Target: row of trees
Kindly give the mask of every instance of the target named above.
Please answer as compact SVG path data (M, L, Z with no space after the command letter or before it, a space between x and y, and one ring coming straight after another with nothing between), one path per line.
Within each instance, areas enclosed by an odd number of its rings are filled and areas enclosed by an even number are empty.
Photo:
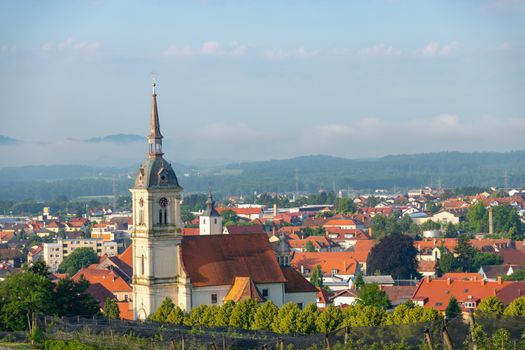
M166 298L158 309L150 316L150 320L190 326L223 327L233 327L245 329L272 331L278 333L301 333L305 334L330 332L339 328L347 326L375 326L395 324L407 324L415 322L425 322L441 319L440 313L434 309L415 306L411 303L400 305L392 312L386 312L383 308L371 305L354 305L343 309L330 305L323 310L319 310L314 303L309 304L302 310L294 303L288 303L279 308L273 303L269 301L259 305L251 299L242 300L236 304L228 302L220 306L212 306L202 305L186 313L179 307L174 305L171 299Z

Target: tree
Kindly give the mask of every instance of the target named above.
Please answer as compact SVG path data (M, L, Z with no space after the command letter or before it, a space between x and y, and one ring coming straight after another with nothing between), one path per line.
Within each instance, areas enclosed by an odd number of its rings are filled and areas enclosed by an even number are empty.
M44 260L39 260L30 265L27 269L27 271L32 273L46 277L50 276L49 275L49 269L47 265Z
M517 298L510 303L504 311L503 315L508 316L525 316L525 297L521 297Z
M390 303L387 295L384 291L380 290L377 284L373 283L363 285L365 286L360 290L359 295L358 304L365 306L375 306L386 310L390 307Z
M233 309L231 315L229 325L235 327L246 329L250 329L254 321L254 317L257 309L257 303L252 299L246 299L238 302Z
M317 318L316 323L316 328L319 333L327 333L332 331L338 328L341 322L342 318L341 310L330 303L324 310L323 310Z
M220 307L216 305L210 305L212 306L207 306L201 316L200 326L201 325L208 327L211 327L215 325L217 315L219 311ZM170 312L170 316L173 312L173 310L171 314Z
M223 222L226 226L227 222L229 224L235 224L239 221L239 217L235 214L235 212L229 209L225 210L224 210L219 214L222 216Z
M109 319L119 319L120 317L120 313L117 302L113 299L109 298L107 298L104 304L103 311L104 316Z
M519 240L523 239L525 229L525 225L521 222L517 209L510 205L499 205L494 207L493 208L493 215L494 233L501 233L506 235L506 236L515 240Z
M5 280L0 283L0 318L4 327L10 330L19 330L32 329L32 318L35 313L51 314L55 313L52 295L53 284L48 278L28 272L22 272L9 275Z
M256 312L254 316L254 321L252 327L254 329L260 329L271 330L274 320L278 313L278 309L276 305L271 301L267 301L258 307Z
M356 206L354 202L351 198L338 198L336 202L336 211L341 214L346 214L355 212L356 208Z
M315 303L311 302L301 312L297 320L297 330L299 333L308 334L316 332L316 321L319 315L319 311Z
M299 319L301 312L299 308L296 303L290 302L281 307L273 324L272 330L277 333L296 333L298 330L297 320Z
M195 326L204 325L205 321L205 316L206 312L209 307L205 304L200 304L197 308L193 308L189 313L187 318L185 318L185 324L189 326Z
M341 326L362 327L371 327L383 325L385 320L386 314L384 309L379 307L373 306L365 306L359 304L350 306L343 310L342 322Z
M168 316L166 320L166 322L178 325L180 325L184 324L185 317L185 313L184 312L179 306L175 306L171 311Z
M320 265L316 265L312 271L310 277L310 283L319 288L322 288L323 284L323 278L322 274L321 267Z
M488 224L488 213L484 203L482 201L478 201L470 206L467 213L466 218L467 226L471 232L478 233L483 232L487 232Z
M391 275L395 278L412 278L420 275L417 270L418 263L416 258L418 253L414 245L413 239L409 236L397 233L392 234L382 238L379 243L374 246L371 251L367 261L367 272L372 274L377 273Z
M398 223L398 219L396 214L393 213L387 216L379 214L380 215L375 215L372 219L372 231L375 238L379 238L387 236L394 233L399 233L401 230Z
M502 279L505 281L521 281L525 279L525 270L516 270L518 271L514 271L511 275L505 276Z
M93 316L98 314L100 309L98 301L89 294L85 293L90 284L90 283L82 277L76 282L69 278L59 280L53 291L53 298L56 306L56 310L59 316L70 316L74 315Z
M360 290L365 284L362 273L360 272L359 272L356 277L354 281L354 287L356 290Z
M160 322L166 322L168 317L173 310L174 309L174 305L171 299L172 298L166 297L162 302L158 309L152 314L149 317L150 320Z
M79 270L90 265L98 262L99 258L94 250L86 247L87 248L79 248L75 249L72 253L65 257L63 261L59 266L58 271L61 273L65 273L71 276L75 275Z
M476 311L477 314L489 315L493 315L498 316L502 315L504 310L504 306L502 302L496 297L495 296L491 296L487 298L482 300L479 304Z
M306 252L315 252L315 248L312 241L307 241L305 245L305 248Z
M468 235L461 235L458 239L457 245L455 249L455 253L457 256L455 259L454 266L456 270L466 272L472 272L476 270L473 267L477 249L471 246Z
M229 323L233 309L234 309L235 305L232 301L228 301L221 305L221 306L216 316L215 325L220 327L224 327L229 325Z
M451 319L459 317L461 314L461 309L458 303L456 297L452 296L449 301L449 302L445 311L446 317L447 319Z

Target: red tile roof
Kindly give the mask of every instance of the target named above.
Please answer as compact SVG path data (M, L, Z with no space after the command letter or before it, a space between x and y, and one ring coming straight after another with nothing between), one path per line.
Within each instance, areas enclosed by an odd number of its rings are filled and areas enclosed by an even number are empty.
M232 225L226 226L227 230L230 234L252 234L265 233L264 229L262 225L254 224L256 225Z
M351 226L355 226L356 224L354 220L348 219L333 219L335 220L330 220L323 225L323 227L332 227Z
M224 235L196 236L187 236L182 239L182 257L183 265L190 278L192 285L196 287L233 284L235 277L251 277L255 283L276 283L287 282L279 266L266 234L254 233L252 234Z
M358 263L354 257L354 252L295 252L291 264L296 270L300 270L301 266L311 271L315 266L320 265L324 275L331 275L335 269L338 274L347 275L355 275Z
M506 282L472 281L447 279L431 279L427 277L421 280L412 298L414 300L420 301L425 301L424 306L434 308L441 311L445 310L451 297L454 296L460 303L470 301L478 303L482 300L490 296L496 296L498 291L512 283Z
M132 290L131 286L121 277L118 274L111 270L101 269L96 269L97 263L89 266L78 271L72 278L73 280L78 281L83 274L84 278L92 284L99 283L112 293L121 292L131 292Z
M505 286L500 290L496 293L497 298L501 300L504 305L508 305L514 300L520 297L525 296L525 281L520 281L518 282L514 282Z
M119 313L120 319L127 320L133 320L133 310L131 306L132 302L121 301L117 303L119 309Z
M195 236L200 234L200 230L199 227L194 228L190 228L184 227L182 230L182 235L185 236Z
M504 261L504 264L521 265L525 265L525 251L517 249L510 248L508 249L500 249L498 253L498 255L502 256Z
M483 277L481 274L477 273L456 272L449 272L438 278L436 279L445 279L445 280L449 278L455 280L469 280L474 281L483 279Z
M314 286L307 280L297 271L291 267L283 267L282 271L287 281L285 284L285 293L306 292L316 292L317 290L315 286Z

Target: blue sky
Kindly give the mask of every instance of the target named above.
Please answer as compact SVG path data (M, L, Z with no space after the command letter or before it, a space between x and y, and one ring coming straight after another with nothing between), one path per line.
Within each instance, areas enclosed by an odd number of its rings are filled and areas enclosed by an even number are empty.
M0 146L0 162L4 165L71 163L83 162L110 165L127 165L144 157L145 145L140 142L126 145L84 143L87 138L122 133L143 135L147 134L151 71L158 73L159 110L168 159L192 163L204 159L244 160L282 158L308 154L330 154L351 158L439 151L505 151L525 148L525 20L525 0L447 1L413 1L395 0L373 1L119 1L95 0L91 1L5 1L0 4L0 134L25 141L14 145Z

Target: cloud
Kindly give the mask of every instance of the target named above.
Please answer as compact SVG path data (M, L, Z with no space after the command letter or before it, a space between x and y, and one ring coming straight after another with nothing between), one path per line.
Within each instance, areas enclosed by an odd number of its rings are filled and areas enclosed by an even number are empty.
M244 54L249 47L248 45L244 45L234 41L229 44L223 44L217 41L211 40L205 42L199 47L195 48L187 45L186 46L170 45L164 50L163 55L168 56L190 57L191 56L240 56Z
M459 42L455 40L448 43L442 45L437 42L431 42L425 45L423 48L415 50L414 52L416 56L425 57L445 56L449 56L453 54L458 51L461 46Z
M282 61L294 59L305 59L312 58L320 54L320 50L309 50L302 47L295 49L291 49L275 48L266 50L262 53L264 58L270 61Z
M101 43L97 41L90 42L84 41L78 41L70 37L56 43L54 42L47 42L41 45L40 48L41 51L46 53L53 52L62 52L66 51L71 52L82 52L80 53L95 52L101 48Z
M387 46L383 44L377 44L377 45L370 47L366 47L359 50L358 53L361 56L390 56L401 55L402 51L391 46Z
M511 50L512 49L512 45L508 42L504 42L500 44L499 49L503 51Z

